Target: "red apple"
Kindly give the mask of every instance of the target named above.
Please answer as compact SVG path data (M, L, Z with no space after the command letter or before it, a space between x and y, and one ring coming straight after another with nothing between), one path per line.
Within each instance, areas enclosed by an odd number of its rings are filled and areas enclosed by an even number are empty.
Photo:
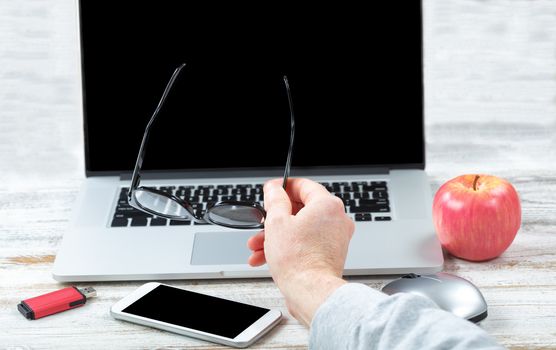
M441 186L434 197L433 208L433 219L437 234L442 245L446 250L455 256L472 261L483 261L497 257L507 249L514 239L521 225L521 209L519 197L513 186L506 180L490 175L463 175L450 180Z

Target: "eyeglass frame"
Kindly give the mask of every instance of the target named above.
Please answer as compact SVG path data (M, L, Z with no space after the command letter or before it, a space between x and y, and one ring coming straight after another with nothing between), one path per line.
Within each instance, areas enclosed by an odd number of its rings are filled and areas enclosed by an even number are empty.
M141 177L140 173L145 155L146 151L146 146L150 133L150 128L157 117L165 101L182 69L187 65L183 63L176 68L167 84L159 102L146 127L142 140L134 169L128 194L128 203L134 208L155 216L171 220L182 221L193 221L199 223L208 223L229 228L242 229L254 229L263 228L266 217L266 212L262 206L257 202L253 201L229 200L219 201L208 207L208 203L203 218L198 217L190 203L170 193L159 190L155 188L139 186ZM232 205L247 207L252 207L260 211L263 217L263 221L259 224L242 226L230 225L219 222L214 222L208 215L209 211L216 207ZM176 202L183 207L192 218L179 217L160 213L143 206L140 203L136 198L135 194L138 189L159 195ZM284 173L282 186L285 191L290 172L295 132L295 121L293 107L293 103L288 78L284 74L283 79L287 94L290 114L290 140Z

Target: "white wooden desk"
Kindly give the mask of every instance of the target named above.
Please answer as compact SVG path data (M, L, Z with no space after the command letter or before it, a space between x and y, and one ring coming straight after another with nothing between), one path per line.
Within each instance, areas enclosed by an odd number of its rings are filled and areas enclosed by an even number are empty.
M509 179L521 194L523 209L523 225L514 243L504 255L490 262L477 264L447 257L445 270L470 279L482 290L489 304L489 316L481 325L502 343L513 349L556 348L556 1L519 1L425 0L425 25L427 170L434 190L443 182L459 174L471 172L491 173ZM52 263L67 223L75 196L83 179L83 154L74 5L71 0L34 0L18 1L0 0L0 349L71 348L75 349L148 348L193 348L216 349L220 346L113 320L109 315L109 306L138 286L139 282L113 283L94 283L100 296L82 308L37 321L27 321L16 311L16 304L22 299L62 287L51 278ZM281 294L269 279L211 281L175 281L171 282L199 291L286 310ZM288 314L279 326L252 348L302 349L307 347L308 331ZM349 278L378 288L388 278Z

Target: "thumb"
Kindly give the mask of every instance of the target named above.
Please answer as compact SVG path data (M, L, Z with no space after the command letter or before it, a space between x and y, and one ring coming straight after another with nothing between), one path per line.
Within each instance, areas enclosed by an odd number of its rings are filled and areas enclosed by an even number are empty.
M290 199L279 181L273 180L267 182L264 187L264 205L267 212L267 216L290 216L292 213L292 207Z

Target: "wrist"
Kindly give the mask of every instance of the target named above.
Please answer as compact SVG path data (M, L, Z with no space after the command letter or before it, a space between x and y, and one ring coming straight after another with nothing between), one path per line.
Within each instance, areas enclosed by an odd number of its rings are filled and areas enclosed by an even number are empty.
M286 299L286 303L289 311L295 318L305 325L309 326L317 310L328 298L333 292L347 282L332 272L327 270L305 270L294 274L286 280L277 283L279 287Z

